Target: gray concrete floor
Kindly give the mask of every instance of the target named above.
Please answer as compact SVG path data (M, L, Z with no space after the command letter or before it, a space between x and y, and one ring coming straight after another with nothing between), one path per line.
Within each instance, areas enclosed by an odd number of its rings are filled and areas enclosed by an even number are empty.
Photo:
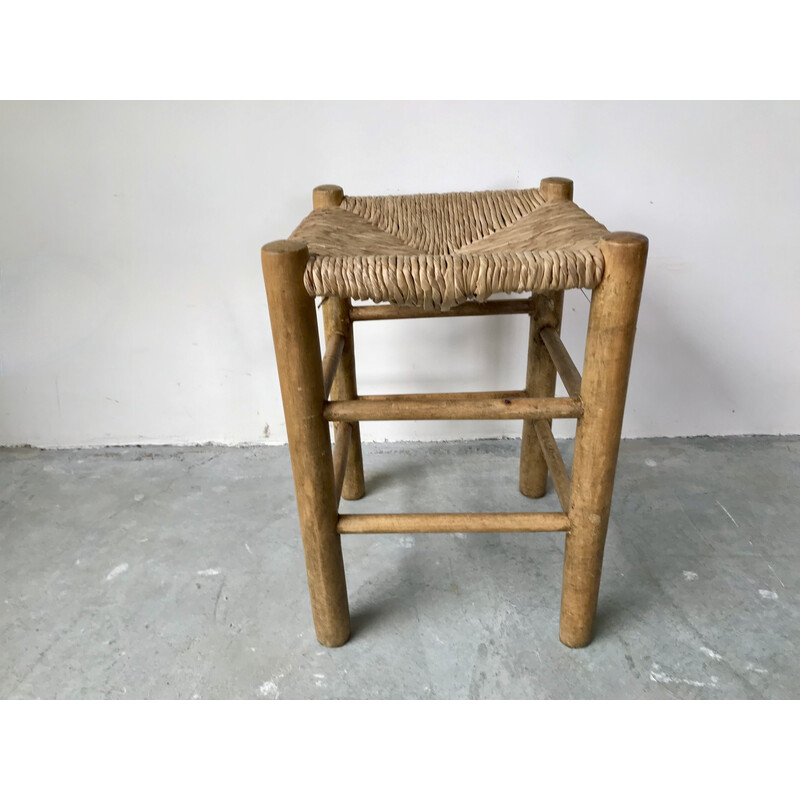
M336 650L325 649L314 640L287 448L154 447L61 451L0 449L0 698L800 698L800 437L739 437L624 441L622 445L594 643L576 652L558 643L558 624L563 534L490 534L344 537L344 549L354 632L350 643ZM519 441L495 441L369 445L365 447L368 498L343 505L349 511L475 511L556 509L554 493L534 502L516 492ZM568 460L572 442L560 442Z

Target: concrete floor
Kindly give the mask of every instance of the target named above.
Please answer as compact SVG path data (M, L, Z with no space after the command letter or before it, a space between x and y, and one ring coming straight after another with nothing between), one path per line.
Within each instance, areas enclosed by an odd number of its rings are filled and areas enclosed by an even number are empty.
M354 635L345 648L321 648L313 634L287 448L154 447L61 451L0 449L0 698L800 698L800 437L629 440L622 443L594 644L572 651L557 641L563 534L490 534L344 537ZM529 501L517 493L518 440L365 446L368 498L342 505L352 511L555 510L553 489L542 501ZM572 442L560 442L567 459Z

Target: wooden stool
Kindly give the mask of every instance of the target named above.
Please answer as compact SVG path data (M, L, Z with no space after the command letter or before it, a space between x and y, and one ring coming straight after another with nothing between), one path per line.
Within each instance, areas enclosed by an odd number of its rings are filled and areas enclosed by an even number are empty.
M262 262L296 490L313 617L318 641L329 647L344 645L351 634L340 533L566 531L560 627L560 641L573 648L591 642L634 337L648 246L645 236L629 232L612 233L572 202L572 180L547 177L536 190L346 198L339 186L318 186L313 193L313 211L288 239L263 246ZM359 420L523 419L519 491L532 498L543 496L549 472L564 513L416 514L338 514L339 497L354 500L364 496L364 483ZM373 396L357 395L352 322L368 320L506 314L530 314L527 378L523 391ZM582 378L559 337L564 289L593 289ZM551 432L552 418L577 418L571 480ZM327 348L321 358L314 297L321 295ZM530 293L522 299L487 301L491 293ZM554 397L557 372L570 396ZM352 306L351 299L370 300L380 305ZM329 423L334 422L335 442L332 454Z

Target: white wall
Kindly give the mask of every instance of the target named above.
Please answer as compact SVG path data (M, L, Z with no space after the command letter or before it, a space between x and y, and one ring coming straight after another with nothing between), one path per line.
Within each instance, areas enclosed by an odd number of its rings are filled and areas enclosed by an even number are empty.
M611 228L641 231L651 238L651 250L623 434L633 436L800 432L800 312L800 103L319 103L0 103L0 443L46 446L98 445L124 443L285 442L285 431L259 261L260 244L287 235L309 210L311 189L319 183L339 183L352 195L530 187L549 174L574 178L576 202ZM361 324L356 333L362 392L521 388L524 378L526 328L521 317ZM365 439L442 438L519 435L519 422L408 423L365 423ZM580 291L568 292L563 336L580 365L588 302ZM571 435L570 423L557 423L556 434Z

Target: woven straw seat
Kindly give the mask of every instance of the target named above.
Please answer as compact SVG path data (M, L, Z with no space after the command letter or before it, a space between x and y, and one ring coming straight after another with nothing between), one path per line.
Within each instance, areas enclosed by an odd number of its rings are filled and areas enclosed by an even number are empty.
M306 243L310 252L304 281L308 294L445 309L466 301L486 301L493 293L518 293L596 287L602 279L604 262L598 243L609 231L572 201L548 202L538 189L367 197L343 196L340 205L313 210L289 237Z

